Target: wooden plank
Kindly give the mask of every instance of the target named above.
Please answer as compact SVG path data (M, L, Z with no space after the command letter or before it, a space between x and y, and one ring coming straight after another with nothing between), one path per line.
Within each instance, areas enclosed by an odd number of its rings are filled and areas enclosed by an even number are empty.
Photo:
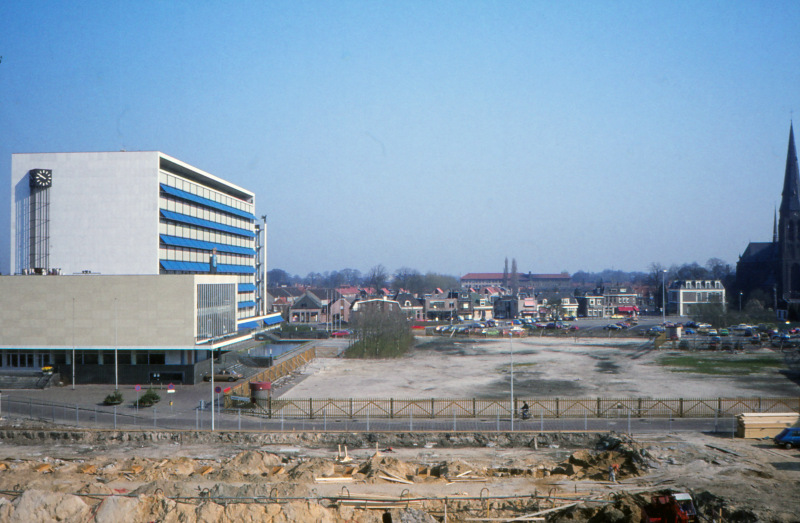
M381 479L382 479L393 482L401 483L406 484L413 484L413 482L411 481L401 479L397 478L380 475L377 476Z
M204 476L212 472L213 471L213 467L211 466L206 466L201 469L200 474L202 476Z
M545 510L528 514L523 515L516 518L506 519L505 518L504 523L509 523L517 521L522 521L528 518L542 515L557 511L575 506L580 503L576 502Z
M286 469L282 466L276 466L272 468L271 473L273 475L275 475L283 473L285 470Z
M314 477L315 482L327 483L346 482L352 482L353 478L350 476L346 477Z
M52 466L48 463L44 463L35 467L35 471L38 472L43 473L52 472L53 470Z
M472 473L473 471L471 470L469 470L467 471L457 475L456 478L468 475Z
M6 470L8 469L8 465L5 463L0 462L0 471Z
M85 474L94 474L98 471L97 470L96 466L92 464L87 464L80 466L78 469L79 472Z
M724 453L730 454L738 457L742 457L742 455L732 450L717 446L715 445L707 444L704 446L720 451Z

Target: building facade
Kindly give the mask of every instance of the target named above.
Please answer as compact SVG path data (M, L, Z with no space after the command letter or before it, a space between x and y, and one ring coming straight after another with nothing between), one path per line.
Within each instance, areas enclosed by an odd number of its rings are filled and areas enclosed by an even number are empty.
M145 383L155 381L195 383L209 365L210 349L223 347L232 341L226 337L237 332L237 279L235 275L164 275L130 276L82 275L58 276L0 276L0 367L4 370L38 370L45 366L54 366L65 381L69 381L74 361L76 383L114 383L116 372L120 383Z
M693 308L700 304L705 304L718 303L725 307L725 290L721 280L675 280L668 286L668 313L683 316L687 316L693 314Z
M265 225L256 219L254 193L157 151L142 152L42 153L12 155L11 274L64 274L142 275L211 274L230 276L236 279L236 318L239 324L251 324L266 313L266 274Z

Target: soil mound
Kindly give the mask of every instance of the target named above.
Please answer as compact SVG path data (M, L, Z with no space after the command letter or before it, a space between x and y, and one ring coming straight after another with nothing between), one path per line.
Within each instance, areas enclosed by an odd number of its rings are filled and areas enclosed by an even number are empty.
M249 475L269 473L273 467L281 464L281 459L276 455L261 451L246 451L238 454L232 458L225 466L226 469L234 471L244 475Z

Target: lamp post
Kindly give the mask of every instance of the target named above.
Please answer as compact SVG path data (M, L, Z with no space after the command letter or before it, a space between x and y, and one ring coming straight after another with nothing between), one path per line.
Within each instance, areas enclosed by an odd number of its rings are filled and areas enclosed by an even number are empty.
M72 329L73 339L72 360L72 390L75 390L75 297L72 301L73 301Z
M118 383L118 349L117 326L117 300L115 297L114 302L115 324L115 349L114 353L115 365L115 391L119 390Z
M513 331L510 331L510 365L511 363L510 372L510 380L511 414L511 433L514 429L514 419L515 411L514 404L513 373Z
M215 429L215 417L214 410L215 412L214 399L215 390L214 379L214 354L213 347L212 324L212 320L208 319L207 323L208 327L208 332L210 347L211 371L210 377L211 389L211 430L214 431Z
M662 269L662 323L666 323L666 300L665 283L665 279L667 271L666 269Z
M743 293L741 292L739 292L739 311L741 314L742 310L742 297Z

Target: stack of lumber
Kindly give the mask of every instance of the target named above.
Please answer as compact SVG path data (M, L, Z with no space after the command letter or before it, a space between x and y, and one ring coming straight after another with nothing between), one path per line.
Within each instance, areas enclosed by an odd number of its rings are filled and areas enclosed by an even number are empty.
M737 432L737 437L748 438L755 438L774 437L786 427L800 426L800 414L796 413L745 413L737 416L738 423Z

